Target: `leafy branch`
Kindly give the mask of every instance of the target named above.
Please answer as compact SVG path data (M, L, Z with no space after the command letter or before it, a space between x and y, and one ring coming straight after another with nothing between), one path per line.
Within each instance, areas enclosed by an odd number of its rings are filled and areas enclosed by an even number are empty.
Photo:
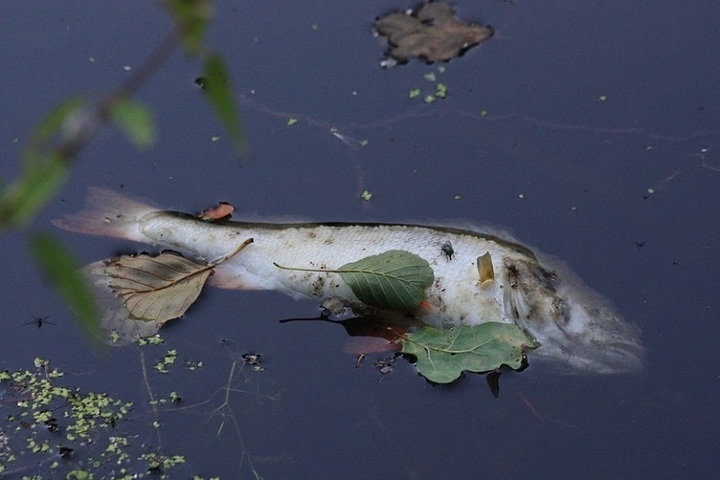
M121 85L97 99L92 99L87 95L73 95L54 107L30 135L22 154L20 173L13 181L0 187L0 232L27 226L63 187L71 173L71 168L77 156L95 137L102 127L110 123L120 129L137 148L147 148L153 144L155 137L154 121L150 108L133 98L180 45L189 56L201 59L203 63L204 93L211 107L227 129L233 146L238 154L244 151L245 143L240 120L225 64L221 56L204 47L204 38L213 10L209 0L158 0L173 18L175 27ZM40 267L76 313L85 330L97 330L97 311L81 278L73 272L78 268L67 249L50 236L34 234L30 236L31 249Z

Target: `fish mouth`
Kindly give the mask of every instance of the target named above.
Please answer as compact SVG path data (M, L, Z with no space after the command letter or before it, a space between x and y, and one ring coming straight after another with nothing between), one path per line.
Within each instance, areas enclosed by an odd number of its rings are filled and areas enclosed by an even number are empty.
M551 369L579 373L596 373L603 374L632 373L642 370L644 361L644 349L639 340L639 329L632 325L622 322L616 317L600 316L604 321L575 324L573 329L561 328L557 325L545 324L543 329L529 329L542 344L536 351L540 360L551 365ZM608 319L613 320L608 324Z
M582 373L606 374L637 373L643 369L644 350L642 346L633 341L617 341L612 343L592 346L579 344L574 349L563 348L560 352L552 350L552 345L542 345L537 351L539 360L543 363L548 363L551 369L563 373L584 374ZM543 352L546 346L551 348Z
M599 373L630 373L642 370L643 364L644 350L640 345L634 342L616 342L588 352L577 352L578 359L589 362L590 369Z

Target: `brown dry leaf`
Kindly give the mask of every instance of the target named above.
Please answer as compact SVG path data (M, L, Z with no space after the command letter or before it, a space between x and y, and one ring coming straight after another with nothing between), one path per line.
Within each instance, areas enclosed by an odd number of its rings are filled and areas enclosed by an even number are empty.
M201 214L198 215L198 218L208 221L219 220L226 220L230 218L235 209L232 205L227 202L219 202L217 206L209 209L204 210Z
M465 23L454 17L454 10L450 5L440 2L431 2L423 5L414 15L403 13L393 13L377 20L375 27L379 34L387 37L390 47L388 55L402 63L413 57L423 58L429 63L437 61L446 61L463 53L468 49L493 36L495 30L490 26L481 26Z
M95 289L96 296L103 311L101 325L107 336L106 341L113 346L121 346L155 334L168 321L182 316L197 298L214 268L231 258L251 243L254 239L250 238L240 244L232 251L207 265L190 260L175 252L167 251L155 256L145 253L130 256L126 255L89 264L82 270Z
M199 295L213 267L196 263L174 252L167 251L155 256L144 253L134 256L121 256L105 262L105 273L110 279L108 285L115 293L133 319L155 322L159 326L168 321L182 316Z

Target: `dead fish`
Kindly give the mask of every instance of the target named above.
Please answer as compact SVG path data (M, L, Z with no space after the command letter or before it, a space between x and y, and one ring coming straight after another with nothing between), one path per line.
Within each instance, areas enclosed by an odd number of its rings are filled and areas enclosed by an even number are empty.
M393 250L403 250L415 254L428 262L434 273L434 281L425 291L424 300L415 311L402 314L414 322L445 328L494 321L516 324L538 340L542 346L530 353L531 358L553 364L559 370L606 373L636 371L642 368L643 351L638 328L623 320L604 297L584 286L573 274L552 261L540 261L532 250L512 240L472 229L413 224L357 223L267 223L236 221L212 223L188 214L159 209L108 190L94 188L89 191L87 210L52 221L55 225L68 231L121 238L180 251L192 257L210 261L224 256L250 238L254 242L216 268L208 283L221 288L251 290L277 290L297 298L314 298L333 307L335 314L349 307L357 314L378 314L376 310L362 303L337 273L316 270L332 270L365 257ZM453 261L447 261L446 255L438 246L453 244ZM310 269L315 271L284 270L276 265Z

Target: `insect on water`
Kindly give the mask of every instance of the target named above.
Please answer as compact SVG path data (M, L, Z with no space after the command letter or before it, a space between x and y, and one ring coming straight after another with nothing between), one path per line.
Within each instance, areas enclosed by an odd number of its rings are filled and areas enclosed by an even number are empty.
M50 317L48 316L41 317L37 316L33 316L33 320L24 323L24 325L28 325L33 324L40 328L46 324L53 325L55 324L47 320Z

